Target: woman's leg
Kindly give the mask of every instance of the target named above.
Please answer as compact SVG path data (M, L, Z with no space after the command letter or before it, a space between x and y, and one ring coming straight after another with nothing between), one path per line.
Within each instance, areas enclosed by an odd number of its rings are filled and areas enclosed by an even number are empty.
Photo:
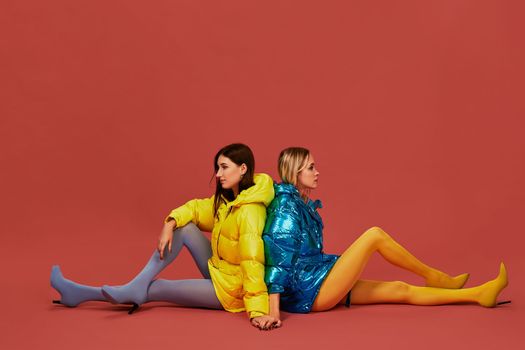
M486 307L494 307L497 303L497 297L501 291L507 286L508 282L507 271L502 263L500 267L500 272L497 278L479 286L465 289L445 289L439 288L414 286L400 281L386 282L376 281L358 280L352 289L352 304L399 303L418 305L437 305L450 304L464 302L474 302Z
M389 262L394 265L408 270L425 278L427 286L431 287L448 288L461 288L468 278L468 274L464 274L453 278L443 272L424 264L388 235L388 234L378 227L373 227L361 235L340 257L326 278L314 303L314 307L323 308L330 308L336 305L348 292L359 278L367 263L372 254L376 251Z
M217 297L211 279L169 280L160 279L152 282L148 290L147 297L147 302L156 301L162 301L171 302L181 306L206 308L215 309L223 309L223 308Z
M210 278L207 263L212 254L210 242L194 224L191 223L174 231L171 253L166 246L166 250L162 261L159 252L155 251L146 265L140 273L135 278L125 285L121 286L111 286L103 285L102 292L107 299L114 303L134 303L140 305L146 301L148 287L153 279L167 266L177 257L183 246L188 248L204 278Z
M83 302L88 301L107 301L101 291L101 287L96 287L79 284L64 278L58 265L53 265L50 280L52 287L60 293L61 297L60 301L56 302L70 307L74 307Z

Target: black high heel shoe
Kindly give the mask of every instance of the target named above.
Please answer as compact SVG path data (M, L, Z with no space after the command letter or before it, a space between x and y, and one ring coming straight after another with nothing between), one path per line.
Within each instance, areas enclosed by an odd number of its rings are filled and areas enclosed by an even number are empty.
M497 305L501 305L511 303L511 300L509 300L505 301L497 302L496 306Z
M139 305L135 303L133 303L133 304L129 310L128 309L128 314L130 315L134 313L139 307Z

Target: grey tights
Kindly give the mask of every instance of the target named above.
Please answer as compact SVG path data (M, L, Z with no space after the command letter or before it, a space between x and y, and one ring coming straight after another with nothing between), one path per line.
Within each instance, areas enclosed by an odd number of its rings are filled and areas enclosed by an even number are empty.
M53 266L51 277L51 284L61 295L60 303L72 307L86 301L95 300L106 300L116 303L131 303L140 304L150 301L166 301L189 307L203 307L217 309L223 309L216 296L210 277L207 262L211 255L211 246L209 241L195 225L191 223L174 231L171 253L166 247L164 259L160 261L160 254L155 251L142 271L131 281L125 285L112 287L113 286L93 287L79 284L64 278L58 266ZM175 281L165 280L152 280L177 257L183 246L188 248L204 279L179 280Z

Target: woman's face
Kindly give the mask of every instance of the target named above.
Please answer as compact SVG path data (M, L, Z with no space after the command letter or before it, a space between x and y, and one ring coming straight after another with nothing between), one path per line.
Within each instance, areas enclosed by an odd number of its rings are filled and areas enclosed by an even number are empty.
M218 169L216 177L221 184L222 188L227 189L233 189L238 188L239 183L242 177L246 172L247 168L244 163L240 166L236 164L227 157L220 155L217 161Z
M318 184L319 173L315 167L314 158L312 154L310 154L306 162L306 166L298 173L298 182L297 182L299 189L311 190L316 188Z

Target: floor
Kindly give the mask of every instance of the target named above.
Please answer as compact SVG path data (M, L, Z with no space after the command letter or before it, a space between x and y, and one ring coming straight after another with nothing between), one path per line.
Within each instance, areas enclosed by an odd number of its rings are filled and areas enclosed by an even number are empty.
M517 256L509 261L511 282L502 297L513 302L490 310L474 305L458 305L427 307L400 305L352 305L350 309L340 307L328 312L306 314L283 314L283 327L270 332L263 332L251 327L244 313L232 314L222 311L184 308L162 303L146 304L133 315L128 315L124 306L117 306L101 302L89 302L73 309L51 303L59 295L49 287L49 266L59 262L66 277L89 284L101 284L107 281L124 282L139 266L136 256L146 256L143 245L153 244L152 238L133 239L123 244L127 249L115 252L116 240L103 245L92 243L102 238L94 233L94 240L80 237L77 243L85 247L77 252L63 249L68 244L49 244L59 236L36 236L32 242L25 245L15 238L2 248L16 268L6 271L7 279L2 283L1 294L4 304L2 310L0 348L5 349L153 349L168 346L172 348L230 348L244 347L252 349L284 348L291 346L301 349L336 348L362 346L368 348L409 349L414 348L437 349L445 348L518 349L523 339L522 322L525 314L517 292L523 288L523 280L517 272L522 259ZM198 273L188 253L183 251L176 262L178 268L171 268L162 275L168 278L196 277ZM473 271L475 275L482 275L481 271ZM46 249L36 248L48 244ZM479 282L473 277L472 283Z

